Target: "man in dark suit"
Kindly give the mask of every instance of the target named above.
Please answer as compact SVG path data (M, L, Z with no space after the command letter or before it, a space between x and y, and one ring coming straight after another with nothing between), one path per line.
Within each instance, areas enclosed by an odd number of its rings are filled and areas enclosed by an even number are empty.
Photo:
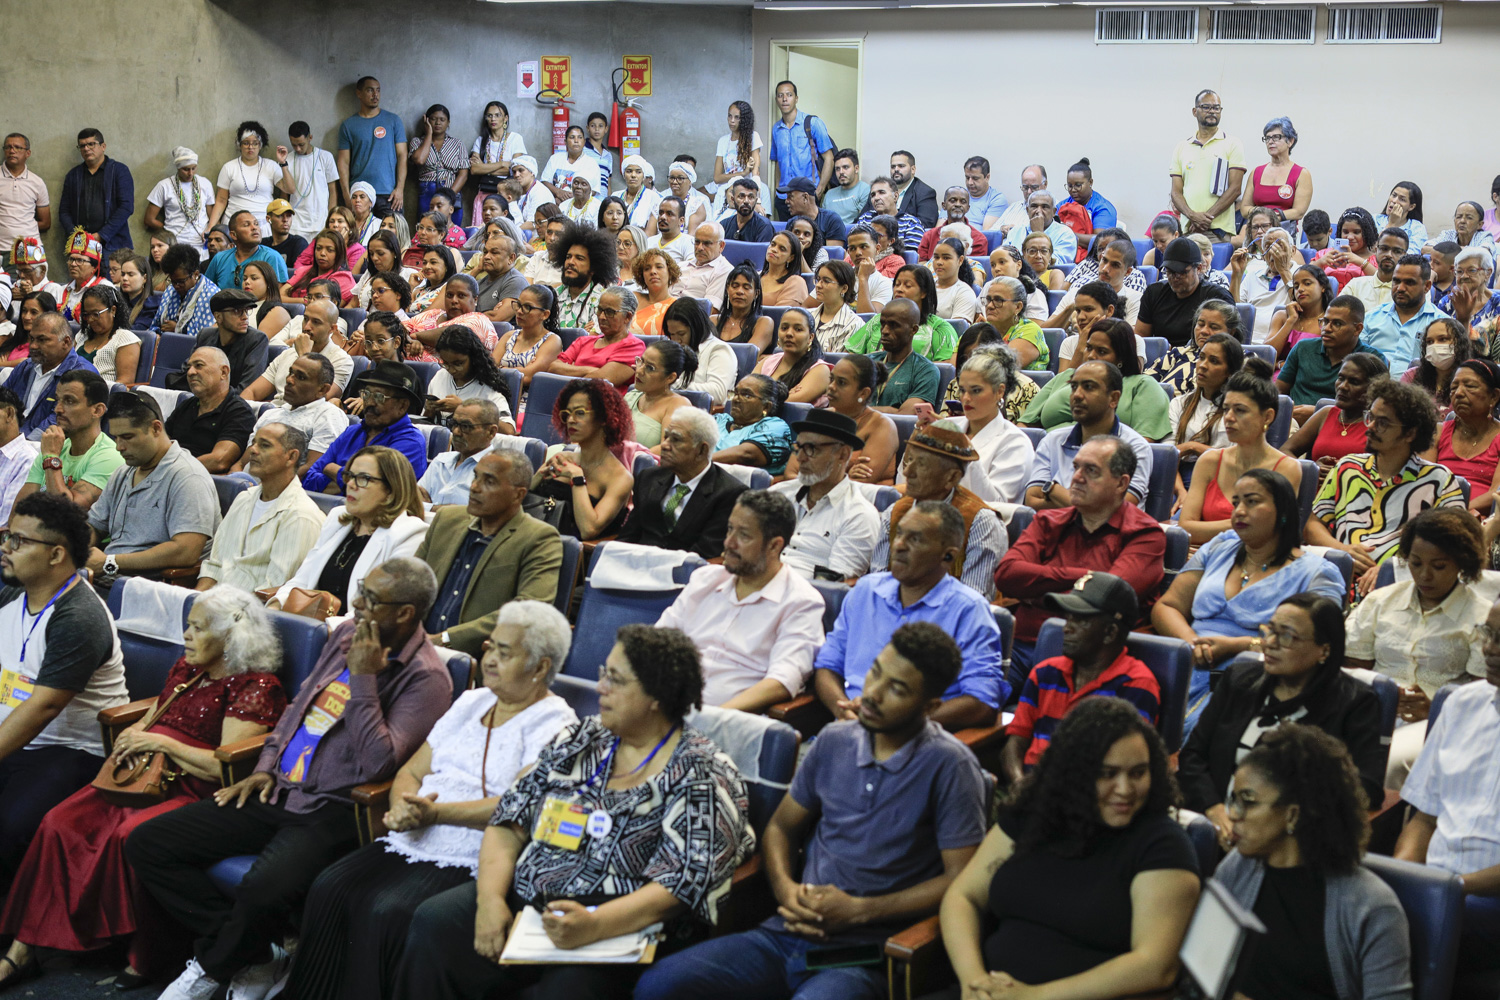
M912 153L904 150L897 150L890 155L890 176L900 197L898 213L914 215L921 220L925 228L932 229L940 216L936 190L915 176L915 159Z
M695 407L680 407L672 414L662 432L660 465L637 476L634 488L632 512L617 540L666 548L693 551L708 560L722 555L729 517L738 496L748 488L711 461L718 442L718 427L708 413Z
M430 564L439 582L437 597L425 622L428 634L440 645L480 657L503 604L518 598L554 602L564 550L557 529L521 511L534 472L523 452L497 448L476 464L467 506L446 505L438 509L415 557Z

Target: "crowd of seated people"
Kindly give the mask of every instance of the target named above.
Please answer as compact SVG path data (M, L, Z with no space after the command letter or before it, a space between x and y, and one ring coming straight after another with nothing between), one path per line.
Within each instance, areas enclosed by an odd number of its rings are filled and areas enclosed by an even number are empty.
M624 997L885 997L884 939L928 917L966 1000L1050 993L1104 999L1170 989L1202 878L1214 877L1267 927L1236 973L1243 996L1412 996L1409 913L1360 859L1389 789L1409 804L1396 856L1460 876L1466 895L1460 972L1494 973L1500 947L1500 829L1494 817L1500 674L1500 314L1493 214L1466 200L1432 240L1416 183L1400 181L1381 211L1320 209L1288 118L1265 125L1266 163L1251 171L1212 90L1195 96L1196 135L1173 152L1171 208L1134 241L1083 158L1066 173L1066 200L1034 163L1008 198L980 156L963 163L964 184L933 190L904 149L869 183L784 81L765 144L750 103L736 101L710 171L682 155L662 175L638 154L615 163L593 118L541 167L492 101L467 158L442 104L408 131L366 76L334 157L295 122L281 148L252 120L212 185L184 146L145 205L150 255L131 249L132 181L95 128L80 132L60 273L47 280L48 207L24 181L0 190L6 270L0 293L0 565L0 855L0 991L40 976L50 955L129 941L120 989L175 977L166 997L476 997L525 989ZM99 713L125 705L133 668L109 608L140 584L189 598L179 658L136 723L100 738ZM614 576L696 560L668 599L559 682L591 605L567 600L597 561ZM724 731L769 716L814 736L759 837L751 826L743 745ZM121 805L91 784L98 772L157 756L181 776L149 807ZM628 967L566 962L566 952L661 927L654 961ZM324 622L322 655L294 692L278 616ZM560 963L501 964L509 935L531 906ZM767 907L716 938L753 856ZM366 782L393 782L372 843L361 848L355 806ZM220 787L217 747L263 740L252 774ZM1192 674L1170 689L1139 634L1186 652ZM1191 840L1177 804L1205 816L1223 859L1213 873ZM208 869L244 853L259 856L234 899L217 890ZM558 696L598 673L596 715ZM23 179L30 140L10 135L4 167ZM455 691L448 658L474 663L472 687ZM1202 182L1209 161L1228 168L1222 190ZM1380 696L1399 688L1394 734ZM403 204L409 164L420 202Z

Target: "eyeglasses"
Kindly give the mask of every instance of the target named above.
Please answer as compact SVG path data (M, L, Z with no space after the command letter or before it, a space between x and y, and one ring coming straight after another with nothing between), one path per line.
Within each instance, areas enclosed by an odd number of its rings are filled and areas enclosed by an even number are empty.
M604 307L596 309L596 318L611 319L623 315L621 310L613 308Z
M1263 644L1272 645L1278 648L1288 648L1303 639L1301 635L1291 629L1267 623L1258 626Z
M1486 624L1482 624L1476 629L1483 643L1488 644L1500 644L1500 630ZM0 539L3 539L3 535L0 535Z
M1196 106L1198 110L1201 110L1207 112L1218 112L1222 111L1222 105L1214 104L1200 104Z
M28 537L13 531L0 531L0 549L14 551L27 544L51 546L61 543L49 542L45 540Z
M365 404L371 406L379 406L393 398L391 395L371 389L362 389L360 392L360 397Z
M1480 275L1490 273L1478 267L1464 267L1455 269L1454 273L1461 277L1476 277Z
M368 489L373 483L387 484L383 478L366 474L345 475L345 483L356 486L361 489Z
M628 678L621 674L610 670L602 665L598 670L599 683L612 690L628 686L634 679Z
M1367 412L1363 418L1366 427L1379 433L1383 433L1392 428L1401 427L1400 422L1383 416L1375 416L1371 413Z
M486 425L464 420L455 420L450 423L450 429L455 432L465 434L476 430Z
M1267 134L1269 135L1264 135L1262 139L1263 143L1268 145L1274 142L1282 142L1286 141L1286 137L1281 134ZM1216 107L1214 110L1218 110Z
M995 296L986 296L984 301L987 306L997 306L1009 303L1020 303L1024 301Z
M544 307L538 306L530 303L520 302L517 307L517 312L521 313L542 312L550 311ZM597 310L595 315L601 315L605 313L605 310Z
M1273 803L1264 803L1257 799L1251 797L1252 793L1237 790L1226 796L1224 805L1227 813L1232 816L1244 817L1250 810L1259 805L1268 805Z
M85 311L84 314L85 318L91 319L106 315L107 315L113 311L109 307L92 311Z
M809 443L797 442L792 445L792 450L800 460L814 456L822 449L839 446L840 442L831 442Z
M381 338L367 337L365 342L370 346L381 346L397 342L395 337L391 337ZM362 397L365 394L361 392Z
M753 390L746 390L737 388L730 393L731 397L737 399L743 399L759 401L761 397Z
M377 599L368 592L364 582L357 584L356 599L360 604L366 607L407 604L412 602Z

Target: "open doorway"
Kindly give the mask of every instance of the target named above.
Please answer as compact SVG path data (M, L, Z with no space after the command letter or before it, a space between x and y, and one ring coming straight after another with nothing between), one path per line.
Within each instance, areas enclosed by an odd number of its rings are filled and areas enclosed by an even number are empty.
M820 118L839 147L859 148L862 39L818 39L805 41L771 41L768 107L773 120L777 115L774 88L780 80L789 79L796 83L799 96L798 108ZM769 125L762 135L769 136Z

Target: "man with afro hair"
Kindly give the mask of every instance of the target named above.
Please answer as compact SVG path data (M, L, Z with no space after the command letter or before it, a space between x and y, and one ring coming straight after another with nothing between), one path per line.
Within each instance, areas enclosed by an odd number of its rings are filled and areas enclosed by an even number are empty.
M600 298L605 290L616 282L618 271L618 262L612 234L607 231L570 222L548 251L552 264L561 270L561 282L558 286L557 310L559 325L563 328L575 328L597 333L596 314Z

